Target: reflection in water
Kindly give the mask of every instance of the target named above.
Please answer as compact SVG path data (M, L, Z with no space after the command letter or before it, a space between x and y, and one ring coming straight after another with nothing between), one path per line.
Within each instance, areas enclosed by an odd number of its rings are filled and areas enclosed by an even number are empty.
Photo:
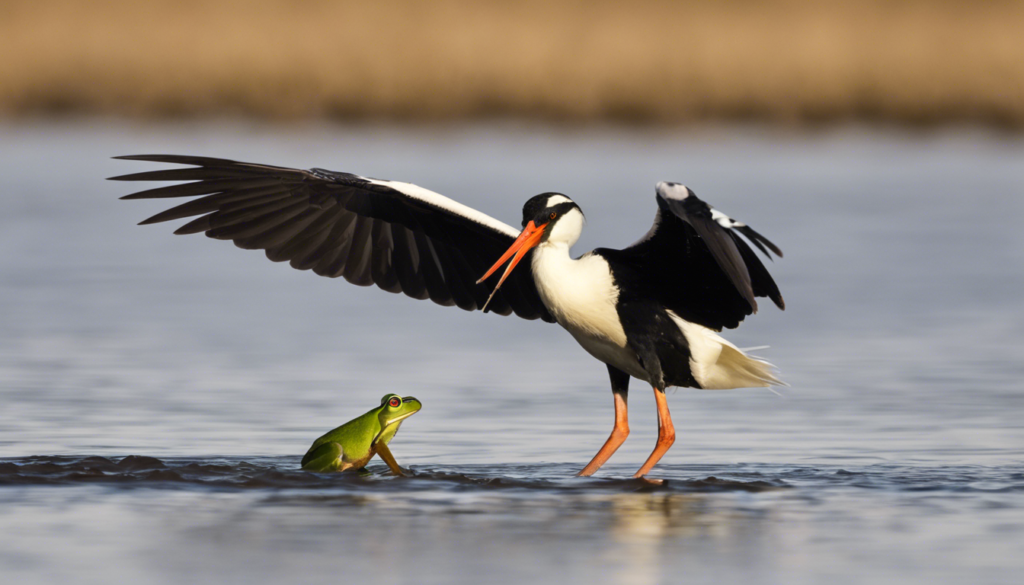
M694 537L701 536L702 529L723 519L717 518L706 507L706 498L677 494L624 494L613 497L611 501L615 520L613 532L617 540L623 542L632 541L653 544L665 538L679 536Z
M737 531L751 530L751 519L727 511L729 498L710 506L716 495L552 493L521 494L515 490L493 495L403 492L359 498L286 494L255 500L243 507L208 515L210 522L195 526L177 525L172 532L188 543L175 540L169 549L186 564L197 564L215 572L228 569L250 554L254 543L269 551L289 551L285 566L301 566L301 573L310 577L332 572L331 551L344 559L344 573L350 578L378 578L386 582L405 582L425 573L434 577L426 582L481 582L481 573L458 568L486 561L489 568L482 574L504 582L548 582L570 573L601 583L659 583L693 563L701 563L701 554L734 540L750 540L750 535L736 535ZM203 514L190 514L185 523L190 524ZM749 542L751 547L768 546L768 542Z
M483 574L501 582L557 583L565 575L595 583L674 583L682 576L729 575L751 579L862 570L857 564L835 557L834 543L891 561L901 558L916 573L923 571L942 582L934 557L920 555L906 540L918 525L937 548L955 543L974 558L996 558L988 571L1003 570L1013 538L993 542L987 534L1024 534L1024 473L1019 466L864 466L800 467L764 465L722 466L709 478L706 466L666 467L667 485L655 487L632 479L571 478L573 465L412 467L413 477L394 478L378 465L370 475L308 473L296 469L294 458L110 458L104 457L26 457L0 461L0 527L20 538L0 557L25 568L11 575L45 575L50 581L65 580L98 564L108 568L99 573L115 578L156 572L174 583L201 575L233 577L254 582L330 579L338 574L383 583L477 583ZM57 541L62 547L62 563L50 563L45 553ZM106 543L99 549L74 543L84 540ZM126 560L119 551L135 551Z
M693 508L695 503L692 497L651 494L620 495L612 499L612 509L614 516L612 535L617 546L615 550L620 566L616 574L619 582L625 584L653 584L659 581L660 574L662 546L661 540L670 535L668 531L685 526L693 527L698 513ZM687 500L675 506L673 500L677 498Z
M663 567L688 559L681 563L683 572L689 562L700 562L700 555L685 552L713 547L721 554L725 549L737 554L742 554L768 546L768 542L757 542L762 537L770 540L770 536L760 534L764 524L771 521L769 515L742 509L733 502L725 506L721 496L652 493L648 494L620 494L610 498L613 520L610 531L614 545L611 550L619 565L616 575L619 583L629 584L664 583ZM671 563L665 556L673 557Z

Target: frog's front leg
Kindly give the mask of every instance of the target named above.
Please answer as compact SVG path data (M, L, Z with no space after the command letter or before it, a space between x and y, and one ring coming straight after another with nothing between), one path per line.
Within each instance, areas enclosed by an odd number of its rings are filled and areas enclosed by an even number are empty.
M400 476L405 476L406 474L400 467L388 447L387 444L382 441L376 445L377 453L387 464L394 474Z
M338 442L326 442L310 452L303 458L302 465L302 469L310 471L323 472L335 471L339 470L342 464L343 448Z

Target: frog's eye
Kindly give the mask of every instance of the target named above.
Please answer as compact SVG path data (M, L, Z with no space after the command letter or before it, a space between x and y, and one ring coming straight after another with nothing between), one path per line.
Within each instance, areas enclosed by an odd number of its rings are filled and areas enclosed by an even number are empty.
M402 402L400 398L396 397L393 397L389 400L388 405L392 408L397 408L401 403Z

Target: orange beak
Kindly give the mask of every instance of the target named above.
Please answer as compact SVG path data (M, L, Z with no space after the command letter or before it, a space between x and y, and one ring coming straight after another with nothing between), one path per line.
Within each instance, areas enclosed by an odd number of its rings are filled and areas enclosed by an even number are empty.
M512 245L501 257L475 284L481 284L495 272L514 254L514 256L482 308L484 312L495 294L504 282L510 273L526 253L540 242L547 224L543 224L538 227L531 220Z

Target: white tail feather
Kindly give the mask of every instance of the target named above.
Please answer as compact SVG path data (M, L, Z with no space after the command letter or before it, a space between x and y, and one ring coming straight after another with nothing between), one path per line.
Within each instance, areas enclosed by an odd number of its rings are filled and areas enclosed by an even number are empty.
M768 362L749 355L710 329L684 320L673 313L669 313L687 339L691 351L690 365L695 378L704 389L726 389L748 387L760 387L785 386L785 383L775 376L775 366Z

